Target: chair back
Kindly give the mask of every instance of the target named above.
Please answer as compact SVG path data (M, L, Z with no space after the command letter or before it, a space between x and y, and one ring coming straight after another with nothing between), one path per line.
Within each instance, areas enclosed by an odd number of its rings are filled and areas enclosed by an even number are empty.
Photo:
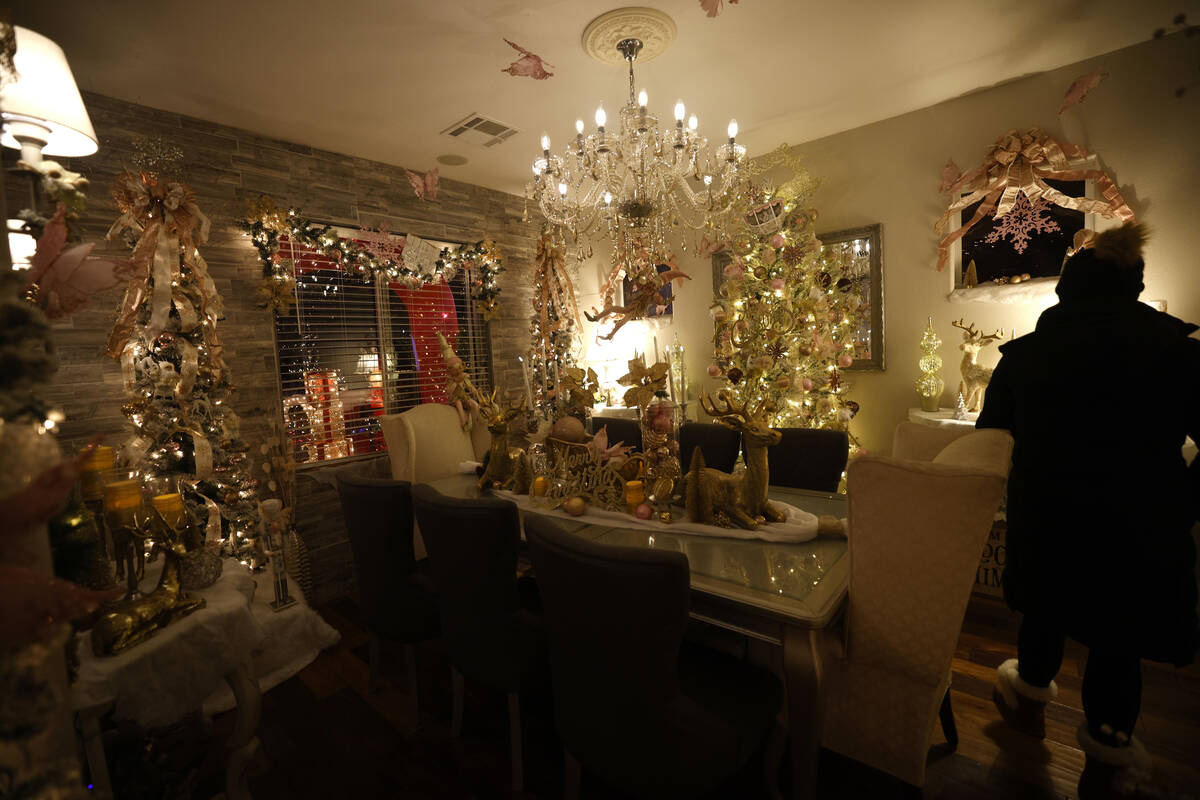
M447 497L426 484L413 487L413 506L429 557L431 577L438 596L443 634L452 658L461 671L471 677L481 677L475 669L500 656L487 651L504 631L519 607L516 571L521 528L517 506L510 501L497 498L464 499Z
M978 562L1004 491L1010 465L1013 439L1006 430L979 430L955 439L930 461L913 461L873 455L858 456L848 467L850 583L846 658L852 662L901 673L910 679L934 687L948 675Z
M463 430L456 409L445 404L425 403L399 414L387 415L379 418L391 461L393 479L407 481L411 483L426 482L458 474L461 462L477 460L471 434Z
M525 518L525 531L544 605L552 678L556 726L567 748L587 765L625 762L643 740L651 754L653 741L669 749L680 737L670 726L680 718L672 712L679 696L678 657L687 619L690 579L687 557L683 553L601 545L567 533L553 522L532 513Z
M768 449L769 481L771 485L827 492L836 492L848 459L849 438L846 432L826 429L792 428L779 428L781 441Z
M338 471L337 486L353 557L359 594L359 604L371 629L376 630L387 624L397 602L396 577L414 572L415 566L412 531L413 519L412 498L409 483L370 475L357 466Z
M642 437L640 424L637 420L620 417L604 416L594 416L592 420L592 431L597 432L603 427L607 427L607 438L610 445L614 445L618 442L622 442L626 446L630 446L640 452L642 448Z
M975 431L975 427L965 425L937 426L908 421L898 424L894 432L892 450L892 458L921 461L931 461L949 444L959 438Z
M680 459L683 474L688 472L694 451L697 446L701 448L706 466L726 472L732 472L736 463L741 443L740 433L724 425L713 423L685 422L679 429Z

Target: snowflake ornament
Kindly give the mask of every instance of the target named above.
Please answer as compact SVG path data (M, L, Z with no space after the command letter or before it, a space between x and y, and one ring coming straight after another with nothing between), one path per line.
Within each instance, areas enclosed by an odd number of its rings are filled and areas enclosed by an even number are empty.
M1057 222L1047 216L1051 205L1043 198L1039 198L1031 204L1025 194L1022 192L1017 194L1016 200L1010 211L1002 217L996 217L996 224L984 241L988 243L993 243L1011 238L1012 246L1017 253L1024 253L1033 234L1057 232L1061 230Z

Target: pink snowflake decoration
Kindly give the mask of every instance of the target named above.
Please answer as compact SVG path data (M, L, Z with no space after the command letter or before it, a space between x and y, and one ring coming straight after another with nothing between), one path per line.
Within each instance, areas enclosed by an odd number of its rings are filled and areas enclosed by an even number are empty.
M390 234L388 221L383 220L377 232L361 226L357 238L365 250L381 261L391 260L399 261L405 241Z
M1057 232L1061 230L1057 222L1047 216L1051 205L1043 198L1039 198L1031 204L1023 192L1020 192L1010 212L1001 217L995 218L996 224L984 241L988 243L993 243L1011 238L1012 246L1017 253L1024 253L1033 234Z

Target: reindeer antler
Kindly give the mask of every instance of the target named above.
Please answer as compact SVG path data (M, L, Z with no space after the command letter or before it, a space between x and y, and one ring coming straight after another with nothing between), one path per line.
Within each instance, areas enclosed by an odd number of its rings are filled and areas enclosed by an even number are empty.
M967 340L981 345L985 345L992 341L1004 338L1004 334L1002 329L997 329L995 333L986 335L976 329L973 323L968 325L964 325L964 318L958 321L952 322L953 326L964 331Z
M748 422L751 415L747 412L748 401L743 402L740 407L733 405L728 395L723 391L719 391L716 399L722 403L723 407L717 405L711 396L702 393L700 399L701 406L706 413L715 418L724 419L732 418L742 423Z

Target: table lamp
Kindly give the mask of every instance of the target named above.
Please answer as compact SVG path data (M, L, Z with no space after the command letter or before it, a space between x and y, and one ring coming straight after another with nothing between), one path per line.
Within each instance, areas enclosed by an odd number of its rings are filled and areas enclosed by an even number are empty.
M98 145L95 133L63 51L51 40L31 30L15 26L16 51L13 62L19 79L0 89L0 118L4 122L0 145L21 150L21 161L31 165L39 163L44 155L74 157L91 155L97 151Z

